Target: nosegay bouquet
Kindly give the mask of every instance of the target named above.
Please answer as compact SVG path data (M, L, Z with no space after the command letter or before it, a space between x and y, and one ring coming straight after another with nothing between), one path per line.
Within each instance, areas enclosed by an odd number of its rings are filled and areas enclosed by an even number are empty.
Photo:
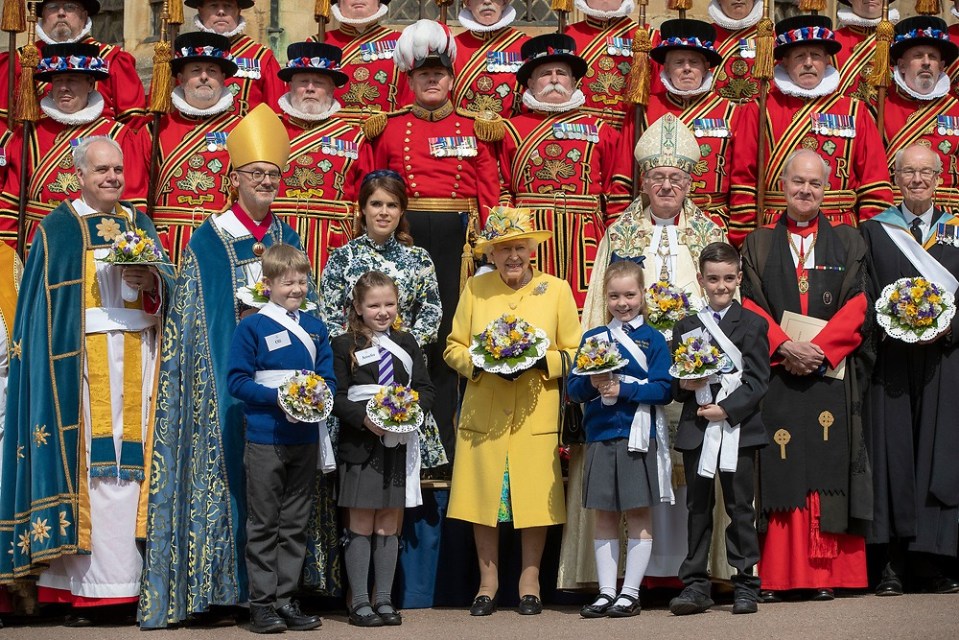
M955 314L954 295L939 285L922 277L908 278L899 279L885 287L875 305L877 320L889 336L907 342L916 342L934 339L946 330Z
M727 362L727 358L706 338L699 336L690 336L679 345L673 355L673 364L668 371L674 378L694 380L706 378L720 373ZM697 404L704 405L710 404L713 400L712 393L708 385L695 390Z
M424 415L418 404L419 394L411 388L401 385L386 385L369 400L366 407L367 415L374 424L387 431L394 433L408 433L416 430L424 420Z
M140 229L134 229L119 233L114 239L109 253L102 261L114 264L127 265L170 265L165 259L163 253L146 232Z
M302 370L284 381L278 389L279 404L286 413L300 422L314 423L319 422L329 417L333 407L333 397L324 379L316 373L306 370Z
M694 303L683 289L661 280L651 286L646 290L645 299L647 310L647 322L653 327L666 335L667 340L671 339L673 326L681 319L698 310L698 305Z
M527 322L513 314L507 313L489 323L483 331L473 337L470 353L474 365L490 373L514 373L528 369L546 354L550 342L543 330L535 328Z
M620 354L618 347L614 342L594 336L586 339L576 356L576 361L572 373L579 375L597 375L611 372L625 367L629 362Z

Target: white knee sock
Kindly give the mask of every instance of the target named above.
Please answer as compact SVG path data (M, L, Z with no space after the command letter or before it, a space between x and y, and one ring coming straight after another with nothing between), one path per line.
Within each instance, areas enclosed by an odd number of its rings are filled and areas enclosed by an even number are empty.
M630 538L627 543L626 566L622 593L638 598L640 585L645 575L650 560L652 548L652 539L634 539ZM618 599L615 604L625 606L631 604L624 599Z
M612 597L616 596L617 573L620 543L618 539L595 539L594 544L594 550L600 594L604 594Z

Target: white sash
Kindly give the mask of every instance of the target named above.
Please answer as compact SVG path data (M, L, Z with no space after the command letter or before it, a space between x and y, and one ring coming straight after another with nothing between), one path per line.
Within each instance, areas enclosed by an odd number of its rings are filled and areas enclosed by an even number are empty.
M317 356L315 344L306 331L295 321L287 315L287 311L273 302L269 302L257 312L274 320L295 335L309 352L311 360L314 364Z
M709 422L704 433L703 447L697 471L698 475L707 478L714 478L718 461L719 470L725 472L735 472L738 465L738 453L740 432L739 425L730 425L727 420ZM721 388L715 400L716 404L725 399L741 386L743 365L741 352L724 333L712 316L713 312L708 306L697 314L700 320L725 354L732 362L737 371L719 374Z
M405 469L406 507L415 507L423 504L420 483L421 456L420 449L419 435L418 431L401 434L388 433L381 438L383 445L390 448L405 444L407 448ZM374 342L396 356L402 363L412 383L412 357L385 334L377 334L374 338ZM383 385L376 384L352 385L347 392L348 399L355 402L366 401L372 398L382 389Z
M650 405L638 404L631 423L627 447L629 451L647 452L649 448L649 440L652 415L655 415L657 448L657 472L661 501L673 504L674 500L672 489L672 464L669 447L668 434L668 425L664 410L654 411ZM622 327L624 323L614 318L607 326L609 333L639 364L642 368L648 370L648 362L644 353L626 334ZM628 383L647 384L649 379L640 379L627 375L621 375L621 380Z
M318 422L319 449L316 468L326 474L336 469L336 461L330 434L325 420ZM263 370L255 372L254 381L259 384L272 389L278 388L285 380L300 372L297 370ZM294 418L286 414L287 420L291 422L299 422Z
M959 293L959 282L954 275L926 251L910 232L895 225L881 223L881 227L909 261L925 279L941 285L953 293Z
M85 310L85 330L87 334L102 333L113 331L122 331L131 332L142 331L157 326L158 322L157 316L148 314L141 310L137 309L97 307L92 307Z

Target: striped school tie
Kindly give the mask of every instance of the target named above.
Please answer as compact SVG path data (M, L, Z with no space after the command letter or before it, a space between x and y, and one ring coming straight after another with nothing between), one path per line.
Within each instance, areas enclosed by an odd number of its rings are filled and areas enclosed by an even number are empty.
M380 359L379 362L379 370L378 381L380 385L390 385L394 383L394 375L393 360L391 352L379 346Z

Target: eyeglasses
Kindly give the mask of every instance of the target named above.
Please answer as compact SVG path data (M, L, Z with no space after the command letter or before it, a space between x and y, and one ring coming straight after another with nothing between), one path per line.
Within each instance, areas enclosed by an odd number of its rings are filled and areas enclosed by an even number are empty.
M258 183L263 181L267 177L269 177L271 181L278 181L281 176L280 171L273 170L265 172L259 169L253 170L244 170L236 169L235 171L238 173L246 174L250 176L254 182Z
M688 174L678 173L667 175L663 175L659 174L647 175L646 179L650 181L655 187L663 186L668 181L674 186L684 186L689 177Z
M70 2L68 3L47 3L43 5L42 10L44 12L51 13L59 13L61 10L65 13L76 13L83 8L80 4Z
M905 179L913 179L917 174L924 180L928 180L941 173L941 171L929 168L918 169L910 168L906 168L895 171Z

